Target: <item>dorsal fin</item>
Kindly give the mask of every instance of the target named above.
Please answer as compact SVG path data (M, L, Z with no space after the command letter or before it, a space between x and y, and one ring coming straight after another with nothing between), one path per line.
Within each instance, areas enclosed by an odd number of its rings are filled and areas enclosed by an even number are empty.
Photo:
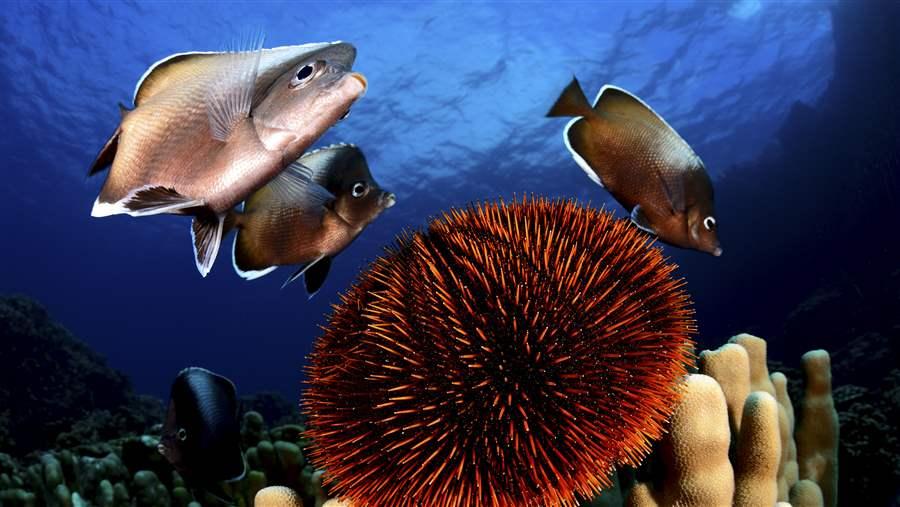
M337 143L310 151L304 154L292 165L296 164L300 172L308 176L311 180L324 187L328 187L329 180L329 176L335 173L337 166L334 165L342 160L346 160L350 157L357 156L362 156L361 151L355 144L341 143Z
M638 121L654 128L664 130L681 139L675 130L647 104L637 97L624 89L611 85L604 85L599 92L593 104L593 108L598 114L616 116Z
M106 169L112 164L117 152L118 144L118 139L121 132L121 127L119 126L106 142L99 152L91 166L88 173L89 177Z

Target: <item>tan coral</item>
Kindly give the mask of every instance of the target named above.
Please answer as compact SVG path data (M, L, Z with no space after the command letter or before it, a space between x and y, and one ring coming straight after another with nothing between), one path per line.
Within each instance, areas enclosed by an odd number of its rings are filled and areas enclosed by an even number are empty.
M790 492L791 507L824 507L824 501L822 492L818 484L811 480L805 479L797 482Z
M801 405L801 418L796 432L799 472L800 479L809 479L818 484L826 507L834 507L837 503L838 457L839 422L832 395L831 384L830 357L825 350L814 350L802 355L802 362L806 377L806 387L804 399Z
M750 370L748 354L746 349L737 343L728 343L715 350L707 350L702 352L699 357L699 372L715 379L720 385L726 400L732 434L736 434L740 429L740 423L743 411L744 402L750 393Z
M257 493L254 499L254 507L303 507L303 503L298 493L291 489L283 486L271 486L262 489Z
M328 499L321 507L351 507L351 504L349 502L338 499Z
M775 397L779 404L779 426L782 450L778 475L778 500L786 503L789 499L790 488L799 480L799 472L797 460L797 449L794 437L795 419L793 406L787 392L787 379L785 375L779 372L774 372L770 376L776 392Z
M697 374L687 376L683 398L671 419L671 431L663 438L661 452L669 480L665 480L663 491L653 491L646 485L636 485L628 499L628 505L637 507L650 506L731 506L734 490L734 474L728 455L730 435L725 397L717 382L709 376Z
M831 393L830 360L826 351L812 351L802 356L807 378L806 398L801 407L799 424L795 423L794 409L787 392L787 378L781 373L768 374L765 340L743 333L731 339L729 344L715 351L704 351L700 356L700 371L711 375L691 375L686 390L685 405L676 409L670 433L663 439L658 451L665 466L663 480L657 490L648 484L636 483L626 503L633 506L659 506L732 505L732 501L708 499L709 490L722 492L717 486L729 480L733 481L733 506L775 505L779 507L803 507L835 506L837 494L837 448L839 427ZM734 431L727 433L733 444L734 476L723 480L719 473L683 468L708 465L695 458L707 451L720 454L724 428L709 430L708 425L725 420ZM713 478L706 488L698 486L692 477L706 475ZM697 390L708 393L718 391L722 396L704 398L697 395ZM722 386L717 390L703 382L702 378L718 381ZM681 449L694 449L684 454L695 459L677 459ZM742 403L738 393L752 391ZM736 420L733 414L739 408L744 419ZM728 410L722 410L721 399L728 399ZM704 408L695 407L704 400L712 405ZM709 441L703 441L707 432Z
M728 343L734 343L739 345L746 349L749 360L751 391L764 391L771 395L775 396L775 389L769 377L767 362L767 345L766 341L760 338L746 333L742 333L731 338Z
M777 474L781 455L778 416L779 410L778 403L772 395L761 391L757 391L750 394L745 401L740 433L736 445L734 473L735 473L735 484L734 507L752 507L773 505L777 502L778 490Z

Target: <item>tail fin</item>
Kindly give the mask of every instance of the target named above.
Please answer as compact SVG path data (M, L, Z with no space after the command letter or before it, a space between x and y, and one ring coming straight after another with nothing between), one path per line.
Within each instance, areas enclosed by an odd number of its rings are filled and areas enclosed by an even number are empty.
M577 79L574 76L571 83L565 88L547 114L546 117L566 117L587 116L593 111Z
M192 223L192 237L197 269L204 278L210 271L218 253L223 235L225 214L218 215L205 208L195 216Z

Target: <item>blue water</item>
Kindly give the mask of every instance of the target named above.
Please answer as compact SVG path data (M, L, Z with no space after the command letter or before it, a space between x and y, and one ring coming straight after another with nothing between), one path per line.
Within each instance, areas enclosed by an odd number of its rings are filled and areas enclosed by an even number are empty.
M740 2L506 2L264 3L6 2L0 14L0 149L4 166L0 197L0 293L22 293L42 301L53 316L129 375L138 391L164 396L174 375L186 365L202 365L232 378L241 392L276 390L297 398L306 357L331 305L354 278L402 229L420 227L438 211L474 201L534 193L605 203L624 217L622 210L574 164L561 142L565 120L544 118L544 114L574 73L590 97L606 82L628 88L653 106L700 153L716 182L770 151L793 103L816 104L832 77L834 48L828 2ZM201 278L194 267L187 219L174 216L90 218L90 210L104 177L85 178L89 164L118 122L117 101L129 102L136 81L150 64L174 52L222 49L242 33L259 26L266 31L266 47L343 39L359 48L355 68L367 76L371 87L348 119L334 128L318 143L351 142L361 146L380 185L396 193L399 201L336 259L322 291L308 302L301 285L279 290L288 268L249 283L235 276L227 255L221 255L208 279ZM712 308L736 288L715 286L714 258L664 247L684 268L697 305L702 328L741 330ZM727 257L739 244L759 241L722 224L722 238ZM736 201L716 203L720 209L741 204Z

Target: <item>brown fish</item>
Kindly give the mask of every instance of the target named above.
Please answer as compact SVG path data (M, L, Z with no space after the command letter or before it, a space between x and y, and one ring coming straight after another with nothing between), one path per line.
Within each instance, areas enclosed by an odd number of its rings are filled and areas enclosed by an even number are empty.
M134 216L168 213L194 215L192 230L197 267L205 277L217 256L226 213L281 172L329 128L346 115L352 103L363 95L367 86L364 76L350 71L357 51L349 43L331 42L265 49L220 53L180 53L164 59L150 67L136 86L133 111L122 108L122 121L91 166L90 175L112 166L91 214L95 217L125 213Z
M606 84L598 94L593 106L589 104L577 80L573 78L546 116L576 117L568 123L564 131L565 144L578 164L594 182L606 188L620 204L630 210L633 224L675 246L695 249L717 256L723 253L718 240L711 181L701 160L684 140L665 121L640 99L623 89Z
M354 145L337 144L305 154L272 181L247 199L242 212L234 212L229 216L228 225L237 228L233 251L233 264L237 273L247 279L254 279L269 273L280 265L302 265L284 284L284 286L303 275L307 291L311 296L321 287L328 273L332 258L345 248L385 209L393 206L396 200L394 194L381 189L374 180L361 150Z

